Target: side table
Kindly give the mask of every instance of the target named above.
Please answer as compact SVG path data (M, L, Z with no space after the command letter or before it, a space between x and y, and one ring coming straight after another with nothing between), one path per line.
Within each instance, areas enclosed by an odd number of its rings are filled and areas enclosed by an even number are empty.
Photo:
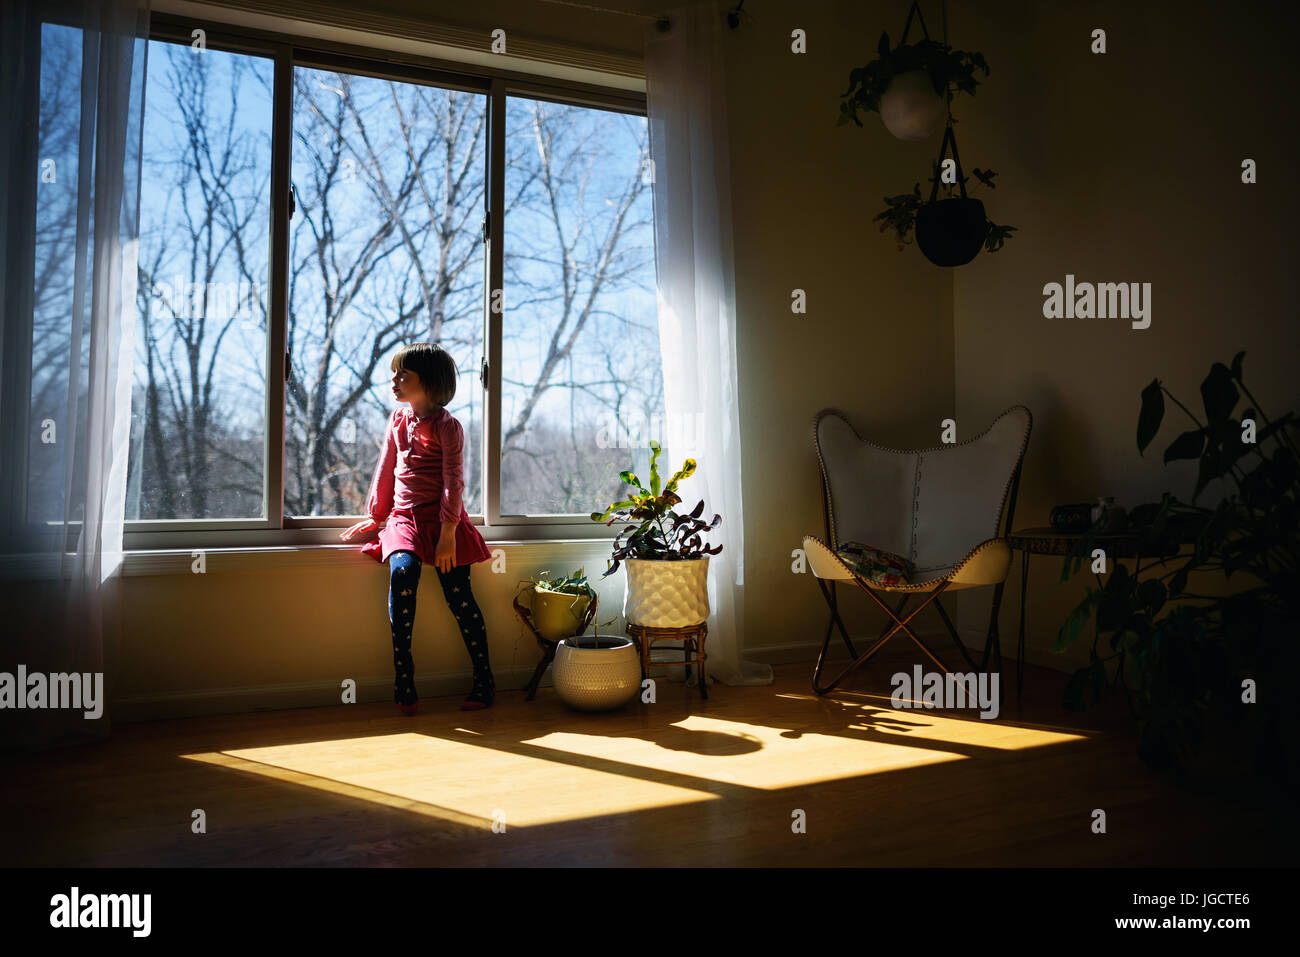
M1065 532L1047 526L1024 528L1011 533L1007 538L1011 548L1022 553L1021 589L1017 652L1017 708L1020 708L1023 685L1025 618L1026 597L1030 554L1066 557L1088 532ZM1138 546L1140 536L1136 531L1115 533L1096 533L1092 536L1096 546L1104 549L1108 560L1112 558L1137 558L1140 566L1141 555Z

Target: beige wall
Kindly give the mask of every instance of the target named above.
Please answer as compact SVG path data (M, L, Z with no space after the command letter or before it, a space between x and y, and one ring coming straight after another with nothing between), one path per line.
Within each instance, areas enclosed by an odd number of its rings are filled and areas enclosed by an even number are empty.
M1295 371L1300 342L1294 283L1300 204L1292 177L1296 150L1291 49L1296 16L1283 23L1269 5L1198 2L1037 4L1020 0L986 4L959 0L949 10L949 38L956 47L984 52L993 71L974 99L960 97L954 105L963 164L998 170L998 189L984 197L992 219L1021 229L997 255L984 254L954 274L955 376L959 424L977 428L1010 403L1025 402L1035 415L1016 525L1046 525L1052 505L1112 494L1123 506L1158 499L1164 489L1189 500L1196 476L1193 463L1162 464L1162 451L1189 420L1170 404L1165 427L1145 457L1138 457L1135 436L1140 390L1155 377L1199 414L1199 385L1212 364L1245 349L1245 381L1268 413L1297 408L1300 389ZM1050 320L1042 317L1044 283L1063 282L1068 272L1078 280L1152 282L1152 322L1145 331L1112 320ZM1027 638L1030 661L1061 662L1049 653L1056 629L1082 592L1083 578L1062 586L1059 560L1038 558L1031 567ZM961 626L980 630L987 621L988 598L962 595ZM1002 630L1014 632L1019 589L1017 567ZM1259 183L1241 184L1242 159L1258 161ZM1108 53L1090 53L1091 31L1106 29Z
M960 435L978 432L1004 407L1023 401L1036 415L1016 525L1045 524L1051 504L1111 494L1127 505L1168 489L1189 492L1190 473L1137 457L1133 439L1139 390L1156 374L1191 401L1209 364L1244 347L1249 380L1269 410L1295 406L1298 333L1288 268L1295 257L1296 195L1285 177L1294 148L1282 32L1250 17L1224 19L1204 3L1143 13L1114 2L1035 14L1031 3L951 4L948 33L958 47L983 50L995 70L976 98L957 101L963 161L1000 171L989 213L1022 230L1003 251L951 272L929 265L913 247L900 254L871 221L886 193L904 191L926 174L939 141L904 145L872 120L862 129L834 125L849 70L870 58L881 28L898 33L900 4L847 2L790 4L750 0L748 26L728 37L727 82L732 169L744 482L747 646L755 659L808 660L826 619L812 576L791 573L791 550L823 527L811 419L824 406L840 407L869 435L896 446L932 445L943 417L956 414ZM260 571L129 578L118 686L139 714L282 706L328 700L341 677L358 678L364 696L380 701L392 693L386 614L386 567L344 558L337 566L268 564ZM474 584L487 618L494 668L504 684L524 682L537 659L508 606L518 579L545 568L604 565L600 553L577 547L508 550L509 574L476 566ZM1053 322L1042 318L1042 286L1069 273L1094 281L1152 281L1153 325L1143 332L1097 321ZM463 690L467 659L431 572L421 584L414 651L425 695ZM607 36L607 48L626 48L629 19L548 4L522 4L517 26L556 36ZM1031 660L1040 659L1075 595L1054 581L1060 565L1040 558L1029 611ZM974 638L986 625L988 596L960 597L960 626ZM863 596L850 596L845 617L856 632L880 624ZM622 574L600 586L608 617L621 607ZM1108 29L1111 53L1096 58L1086 51L1092 27ZM1260 184L1243 187L1236 171L1246 155L1260 162ZM1005 640L1014 641L1017 574L1002 618ZM808 53L790 53L790 30L807 30ZM791 290L807 291L808 314L791 314ZM511 29L510 15L493 6L483 21ZM1184 41L1164 38L1173 24Z
M895 144L879 127L836 128L839 94L879 23L884 4L837 3L808 6L793 18L784 4L756 0L748 28L730 35L727 65L735 227L742 432L745 444L746 638L755 658L807 660L824 621L824 605L810 575L792 575L790 554L804 534L821 529L819 489L810 429L813 413L828 404L842 408L872 434L899 444L932 442L940 418L953 413L951 288L914 254L901 254L869 224L882 192L908 180L927 162L928 148ZM203 575L131 577L125 581L126 606L115 693L129 702L119 717L329 702L344 677L357 679L363 697L381 701L391 695L391 657L386 618L386 566L338 555L327 560L267 558L248 571L226 572L218 555ZM509 609L519 580L546 568L603 567L605 551L582 546L506 548L508 574L494 575L487 563L474 568L473 584L487 619L493 665L502 685L522 685L538 654ZM414 653L424 695L464 691L469 662L431 570L420 583ZM546 3L542 20L532 3L518 25L555 36L607 35L610 47L625 47L628 20ZM621 610L622 573L599 585L607 619ZM864 600L849 601L849 625L875 620ZM790 31L797 26L809 33L809 53L790 52ZM791 314L791 290L807 291L808 315ZM512 27L493 7L482 22Z
M850 70L870 60L882 23L897 20L896 4L849 2L792 4L761 0L745 4L753 19L729 37L727 72L734 223L742 436L744 444L746 635L750 648L788 649L821 638L828 615L812 574L792 575L792 552L807 534L824 535L817 461L812 441L812 420L819 409L837 406L865 433L891 445L937 444L940 419L954 414L951 284L911 249L902 252L871 223L886 193L906 191L928 165L930 146L896 142L878 122L838 127L835 121ZM845 623L856 633L881 621L864 595L844 598ZM807 54L791 53L791 30L806 30ZM807 315L790 312L793 289L807 292Z

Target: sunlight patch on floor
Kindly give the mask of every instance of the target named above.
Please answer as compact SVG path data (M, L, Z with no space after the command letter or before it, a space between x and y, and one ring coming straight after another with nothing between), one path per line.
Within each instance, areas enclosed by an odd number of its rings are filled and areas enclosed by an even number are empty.
M717 799L714 793L529 755L520 755L488 746L416 733L402 733L279 746L183 755L183 757L363 799L469 825L490 827L497 813L504 810L507 829Z
M984 748L992 752L1016 751L1083 740L1082 735L949 717L928 712L900 711L884 706L836 701L834 718L815 716L802 727L778 727L737 722L694 714L672 725L641 735L606 736L556 731L526 741L530 744L566 753L607 759L705 780L758 789L774 790L957 760L977 759ZM834 725L835 733L826 733L828 723Z
M763 790L776 790L1081 741L1085 734L891 708L887 697L779 695L796 707L762 725L697 714L665 726L628 728L606 735L561 730L494 747L492 739L457 728L447 732L451 738L413 732L183 755L190 759L419 813L467 826L489 828L503 811L507 829L718 800L718 785Z

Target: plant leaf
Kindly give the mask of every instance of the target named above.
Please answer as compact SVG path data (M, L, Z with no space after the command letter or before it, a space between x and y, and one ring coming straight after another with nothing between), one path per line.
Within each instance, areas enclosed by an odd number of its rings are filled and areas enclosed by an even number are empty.
M1162 390L1158 379L1154 379L1141 393L1141 407L1137 429L1137 441L1139 452L1141 455L1158 432L1165 410Z
M1182 433L1165 451L1163 460L1166 464L1174 460L1191 459L1199 458L1205 446L1205 433L1199 429Z
M1211 425L1224 421L1229 417L1239 398L1239 393L1232 381L1232 374L1228 368L1221 363L1215 362L1208 375L1201 385L1201 392L1208 421Z
M1240 381L1242 376L1242 361L1246 352L1244 350L1238 352L1232 360L1230 370L1232 375L1236 380Z
M1074 643L1083 627L1091 617L1094 610L1101 598L1101 592L1088 587L1085 596L1070 613L1058 632L1057 638L1054 644L1053 651L1059 653Z
M672 491L676 489L680 480L691 476L695 471L697 467L696 461L692 458L688 458L681 469L672 476L664 491Z

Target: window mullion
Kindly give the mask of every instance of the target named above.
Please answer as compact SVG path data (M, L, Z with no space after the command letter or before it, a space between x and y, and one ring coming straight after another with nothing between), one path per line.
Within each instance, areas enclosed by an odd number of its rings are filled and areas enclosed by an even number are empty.
M270 206L270 274L271 290L266 353L267 398L266 402L264 507L269 527L276 529L284 528L285 425L287 313L292 126L293 61L291 49L286 45L276 49L273 89L271 201Z
M501 294L503 284L504 193L505 165L505 81L496 77L492 81L489 96L489 127L487 165L487 203L489 222L484 303L488 375L484 400L484 445L481 460L485 467L484 500L485 524L501 525L500 499L501 471L502 322L506 305Z

